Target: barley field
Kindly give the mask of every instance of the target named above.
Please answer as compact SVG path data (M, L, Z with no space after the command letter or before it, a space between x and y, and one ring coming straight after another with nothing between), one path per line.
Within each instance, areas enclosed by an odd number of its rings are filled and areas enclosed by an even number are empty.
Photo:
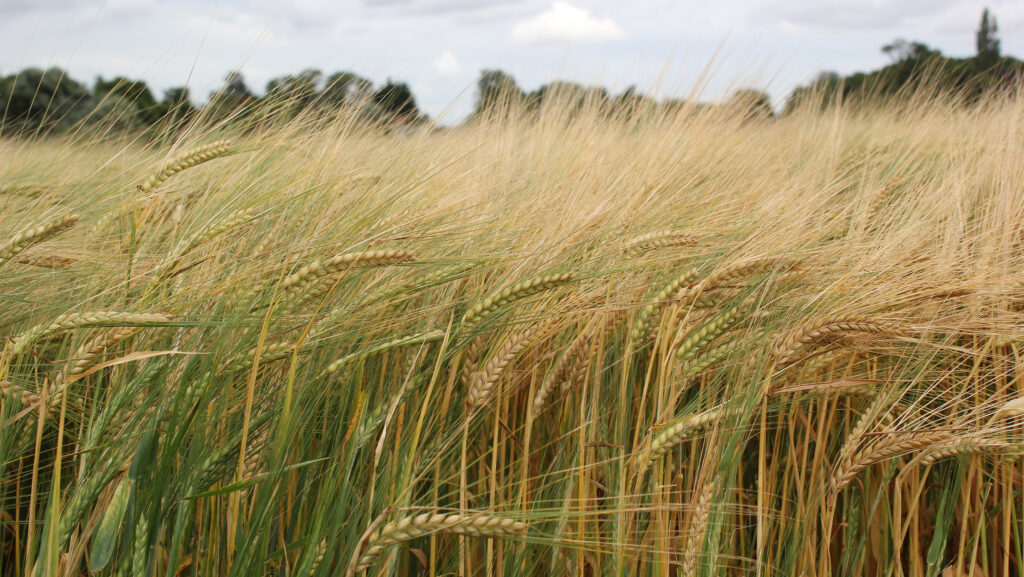
M306 118L246 126L209 123L154 141L96 134L0 141L0 468L0 574L157 576L602 575L1007 576L1024 572L1024 99L1008 97L970 106L928 98L863 109L809 109L775 119L751 119L722 108L683 108L670 115L608 118L593 110L496 120L454 129L381 133L338 120Z

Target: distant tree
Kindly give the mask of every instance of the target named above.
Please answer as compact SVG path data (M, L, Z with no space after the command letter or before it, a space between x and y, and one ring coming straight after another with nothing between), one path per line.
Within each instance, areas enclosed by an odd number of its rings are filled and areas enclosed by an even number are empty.
M88 117L95 105L91 91L58 68L47 69L29 68L15 74L0 78L0 126L4 132L14 131L59 130L70 127Z
M374 93L372 99L392 121L408 123L415 122L420 119L420 113L411 90L404 82L394 82L389 79L386 84Z
M656 108L656 103L652 98L639 92L635 86L630 86L624 91L615 97L611 102L612 113L616 116L625 119L633 118L648 113Z
M977 57L982 60L987 64L993 64L1000 58L1000 41L998 38L998 26L995 18L986 7L983 12L979 28L976 33L976 39Z
M225 77L225 83L220 93L226 96L238 98L253 98L253 94L247 86L243 74L238 70L231 70Z
M296 75L288 75L276 78L268 82L266 89L266 98L280 103L285 101L293 109L303 109L311 105L316 99L323 80L323 74L317 69L307 69Z
M165 115L169 121L174 126L178 126L191 119L196 114L196 109L191 100L191 96L189 88L185 87L173 87L165 91L163 100L160 105L165 110Z
M327 79L320 98L323 105L328 108L338 108L344 106L351 106L369 99L373 93L373 83L369 80L352 72L342 71L330 75Z
M113 97L119 97L126 103L134 107L139 121L146 125L152 125L160 120L164 111L159 105L145 81L133 80L121 76L108 80L98 76L94 88L97 102Z
M918 42L909 42L901 38L897 38L893 42L882 47L881 51L890 57L895 64L903 61L919 59L932 52L925 44Z
M255 98L245 82L244 76L237 70L231 70L225 77L224 85L218 90L210 94L210 98L206 109L213 118L222 118L235 112L244 111L245 107L254 102Z
M734 92L729 101L729 106L734 109L737 113L748 119L766 118L773 115L773 109L771 103L770 97L766 92L755 89L741 89Z
M525 94L512 76L500 70L494 69L486 69L481 71L480 75L477 81L477 99L474 109L473 117L480 117L498 112L506 112L522 105L525 100Z
M587 93L587 88L577 83L564 81L554 81L540 87L528 96L529 107L537 109L549 109L569 112L571 116L577 113L583 107Z

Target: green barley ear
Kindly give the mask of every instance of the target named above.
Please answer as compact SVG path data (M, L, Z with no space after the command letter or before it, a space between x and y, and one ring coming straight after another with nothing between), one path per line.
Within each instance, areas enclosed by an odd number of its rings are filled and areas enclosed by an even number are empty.
M383 351L408 346L438 342L442 340L446 334L444 330L439 329L408 336L374 345L366 349L352 353L337 359L329 364L324 373L329 374L334 373L344 366L356 360Z
M257 219L260 215L260 210L255 208L236 210L223 219L199 231L189 238L179 243L172 252L170 260L159 268L149 286L154 286L159 284L169 276L175 273L180 262L186 255L205 243L218 236Z
M677 351L677 358L681 361L686 361L697 355L701 349L726 331L738 320L739 307L733 307L709 321L698 329L690 333Z
M354 253L337 255L325 261L315 260L284 279L283 284L284 290L295 298L302 296L307 296L317 288L317 284L327 276L337 273L343 273L352 268L372 267L406 263L417 260L411 252L403 250L384 250L382 251L367 251L360 253Z
M467 328L477 324L500 308L516 301L567 283L575 279L575 275L571 273L562 273L529 279L507 288L498 293L479 302L466 312L462 320L462 325Z
M649 446L640 456L640 462L639 475L641 476L662 457L685 440L689 439L708 426L726 417L739 415L742 411L735 407L726 407L720 406L701 413L684 417L663 428L658 435L653 438Z
M698 276L698 269L695 267L688 270L668 284L647 303L639 312L630 333L632 348L634 352L643 347L646 343L652 316L655 312L671 295L682 287L691 283Z
M69 313L61 315L48 324L41 324L31 328L17 337L10 348L9 358L16 358L26 351L37 341L55 333L80 327L111 326L137 326L168 322L171 318L165 314L151 313L136 313L113 311L91 311L93 312Z
M0 248L0 265L13 258L30 246L57 235L69 229L80 220L80 216L76 214L71 214L32 229L17 234Z
M149 177L139 187L139 192L149 192L178 172L226 154L230 149L230 143L227 139L214 142L188 150L183 154L165 164L161 169Z

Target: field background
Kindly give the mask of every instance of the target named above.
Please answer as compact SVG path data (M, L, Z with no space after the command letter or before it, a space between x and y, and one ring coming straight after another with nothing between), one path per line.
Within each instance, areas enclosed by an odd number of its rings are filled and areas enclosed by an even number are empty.
M202 125L159 145L95 133L0 142L0 332L4 338L0 456L0 572L4 575L549 575L1024 575L1024 449L1021 342L1024 331L1024 100L1005 97L968 106L936 98L852 109L815 107L774 119L751 118L727 109L683 108L669 115L608 118L598 111L547 109L534 118L496 120L443 131L408 130L385 134L340 120L300 119L254 126Z

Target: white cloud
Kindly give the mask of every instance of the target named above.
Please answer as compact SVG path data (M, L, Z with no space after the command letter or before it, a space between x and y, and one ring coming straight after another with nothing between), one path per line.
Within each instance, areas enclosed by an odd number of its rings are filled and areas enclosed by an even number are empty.
M598 42L623 38L625 35L621 28L609 17L598 18L590 14L588 10L574 6L568 2L558 1L553 4L550 9L530 19L521 22L515 26L512 36L514 41L527 44L535 44L557 42Z
M462 64L451 51L445 49L438 57L433 60L433 66L435 70L440 76L447 77L452 77L457 76L462 72L463 68Z

